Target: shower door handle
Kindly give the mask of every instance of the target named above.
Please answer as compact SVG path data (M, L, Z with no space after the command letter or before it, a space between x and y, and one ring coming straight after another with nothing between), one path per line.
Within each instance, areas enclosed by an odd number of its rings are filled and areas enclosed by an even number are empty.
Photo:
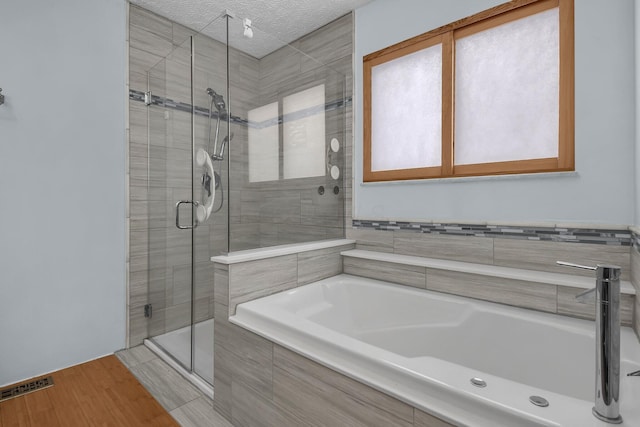
M175 213L176 221L176 227L179 229L191 229L196 228L198 224L197 219L194 219L194 216L192 212L192 225L184 226L180 225L180 216L179 211L181 203L182 204L190 204L197 209L198 203L190 200L181 200L176 203L176 215Z

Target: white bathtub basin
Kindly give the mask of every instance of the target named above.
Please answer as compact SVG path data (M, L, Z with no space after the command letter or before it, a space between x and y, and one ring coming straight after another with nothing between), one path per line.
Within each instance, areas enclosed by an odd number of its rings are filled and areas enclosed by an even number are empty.
M592 414L595 375L593 322L515 308L346 275L341 275L239 305L232 322L457 425L472 426L611 426L596 419ZM625 373L640 369L640 345L630 328L621 328L621 412L625 426L640 426L640 377L627 377ZM545 409L528 402L531 395L544 396L550 403ZM471 377L479 377L486 381L488 387L478 388L470 384Z

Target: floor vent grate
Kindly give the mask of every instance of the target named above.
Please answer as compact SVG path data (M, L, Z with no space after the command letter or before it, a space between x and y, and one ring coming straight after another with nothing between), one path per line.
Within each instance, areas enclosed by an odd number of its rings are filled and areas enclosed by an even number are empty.
M54 382L52 376L46 377L31 381L21 384L13 386L8 387L0 390L0 402L40 390L53 386Z

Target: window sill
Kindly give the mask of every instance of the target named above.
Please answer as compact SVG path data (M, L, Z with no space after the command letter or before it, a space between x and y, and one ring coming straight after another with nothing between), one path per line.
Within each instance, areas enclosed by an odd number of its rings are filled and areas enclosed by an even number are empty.
M570 178L579 177L578 171L567 171L565 172L549 172L539 173L517 174L499 175L483 176L455 177L424 179L389 181L367 182L359 182L361 187L377 186L412 185L445 184L450 184L472 182L497 181L524 180Z

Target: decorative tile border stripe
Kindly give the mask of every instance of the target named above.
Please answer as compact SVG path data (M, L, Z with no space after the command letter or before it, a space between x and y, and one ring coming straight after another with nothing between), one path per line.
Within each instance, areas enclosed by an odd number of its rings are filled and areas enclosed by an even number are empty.
M382 221L360 220L354 219L352 223L353 228L360 229L385 230L399 230L442 235L448 235L503 238L579 243L599 244L625 246L637 245L636 248L640 247L640 235L633 233L629 230L609 229L546 227L509 226L496 225L405 222L399 221Z
M244 125L259 129L280 124L282 124L285 117L290 120L295 120L316 114L322 110L322 105L301 110L286 116L282 115L276 118L263 121L264 122L251 122L238 116L231 116L231 123ZM162 97L152 94L151 99L151 105L161 106L185 112L191 112L192 106L189 104L175 101L169 98ZM352 103L352 96L344 99L328 102L324 106L324 111L327 112L346 107ZM129 99L134 101L145 102L145 92L130 89L129 94ZM209 118L210 113L209 109L195 106L195 115ZM219 113L215 111L210 116L217 118Z

